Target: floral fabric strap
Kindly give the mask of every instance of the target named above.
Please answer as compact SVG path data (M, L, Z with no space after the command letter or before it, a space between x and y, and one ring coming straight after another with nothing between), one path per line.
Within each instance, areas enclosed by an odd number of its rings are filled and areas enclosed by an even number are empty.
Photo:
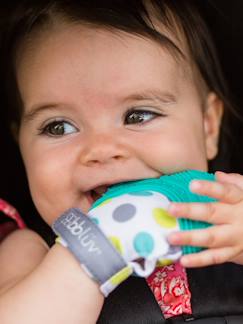
M19 214L15 208L8 203L2 199L0 199L0 211L4 213L5 215L11 219L11 220L2 222L1 224L1 218L0 221L0 242L10 233L14 230L18 228L21 229L25 228L26 226L24 222ZM14 222L10 221L13 220L14 220Z
M147 282L153 293L166 319L171 317L180 315L185 314L192 314L191 302L191 295L188 284L186 272L179 262L167 266L157 267L155 271L147 278Z

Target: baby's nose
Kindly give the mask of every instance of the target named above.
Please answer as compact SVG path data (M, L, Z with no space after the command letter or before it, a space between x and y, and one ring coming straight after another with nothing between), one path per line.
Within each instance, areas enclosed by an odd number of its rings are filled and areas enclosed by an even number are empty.
M90 136L80 154L80 159L81 163L87 166L97 165L102 164L107 164L119 161L119 162L128 158L129 156L129 151L126 145L121 141L119 136L111 133L101 134L97 134Z

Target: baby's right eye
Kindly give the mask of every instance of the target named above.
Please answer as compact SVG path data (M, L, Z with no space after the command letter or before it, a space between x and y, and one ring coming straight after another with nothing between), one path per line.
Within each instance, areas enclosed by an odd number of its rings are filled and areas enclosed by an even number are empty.
M43 134L50 136L59 137L77 132L78 130L77 128L70 123L62 120L58 121L55 121L51 122L45 126L41 129L40 133Z

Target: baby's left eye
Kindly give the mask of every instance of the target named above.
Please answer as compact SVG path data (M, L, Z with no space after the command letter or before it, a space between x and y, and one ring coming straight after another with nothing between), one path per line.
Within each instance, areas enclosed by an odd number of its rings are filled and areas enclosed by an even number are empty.
M159 116L161 116L162 115L153 111L145 110L134 110L129 112L128 112L126 116L125 117L125 124L129 124L127 125L134 124L141 124L149 121L154 119Z

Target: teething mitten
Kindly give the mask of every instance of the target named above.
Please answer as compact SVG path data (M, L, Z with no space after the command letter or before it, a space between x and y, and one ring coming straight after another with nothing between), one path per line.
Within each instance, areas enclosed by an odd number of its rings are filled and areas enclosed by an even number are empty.
M137 275L145 277L151 274L158 262L164 263L169 261L170 263L176 260L182 255L182 251L180 247L173 247L168 244L167 239L168 234L179 229L179 225L175 217L170 216L167 210L169 203L168 197L158 192L152 191L136 191L103 200L101 204L90 210L88 214L91 218L101 229L107 237L113 244L121 255L132 268Z
M186 246L182 247L170 246L167 241L168 234L174 231L209 227L211 224L181 218L177 220L167 212L169 204L173 201L182 202L207 202L215 200L208 197L202 196L192 193L189 189L190 180L198 179L214 181L214 175L204 172L192 170L169 175L154 179L148 179L120 184L111 187L93 206L88 214L91 218L102 230L126 261L131 266L137 275L146 277L153 271L157 264L167 264L179 259L183 253L194 253L200 251L202 248Z

